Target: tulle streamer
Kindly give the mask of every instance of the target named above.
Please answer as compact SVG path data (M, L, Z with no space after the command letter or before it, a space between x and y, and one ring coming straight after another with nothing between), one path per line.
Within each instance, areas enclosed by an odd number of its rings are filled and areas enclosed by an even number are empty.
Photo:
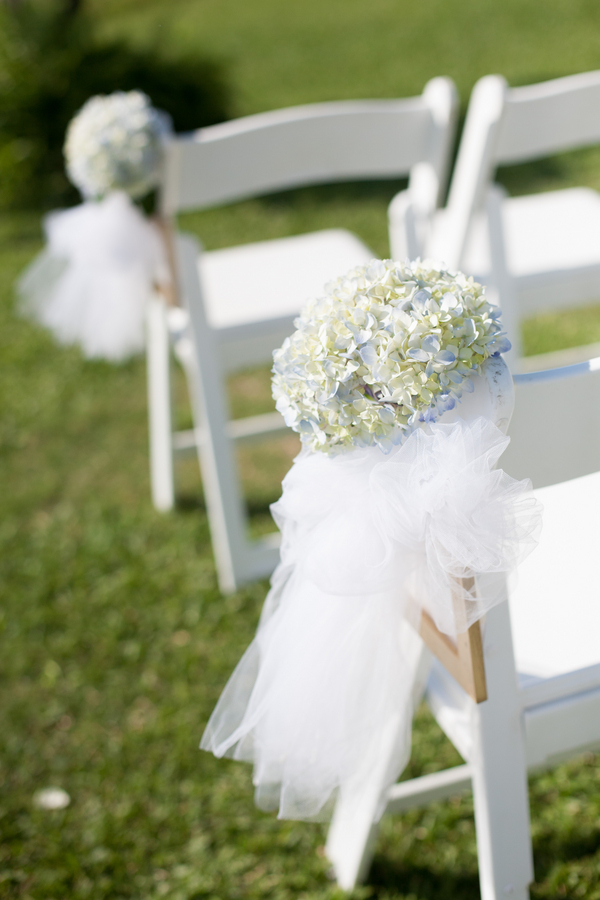
M281 818L322 819L329 817L337 792L351 784L357 792L371 780L382 746L393 747L380 780L381 796L406 765L421 644L414 625L424 607L442 631L452 636L465 629L505 596L496 573L510 572L533 545L540 514L527 481L518 482L494 467L509 439L488 419L479 417L469 422L462 419L417 430L387 456L374 446L331 457L303 449L283 482L283 497L271 508L282 534L281 562L274 575L256 636L229 681L208 724L200 746L216 755L253 762L257 804L266 809L278 809ZM457 578L478 572L476 595L463 591L466 610L463 622L455 618Z
M113 192L100 202L88 201L71 209L50 213L44 222L48 245L26 271L18 284L22 310L50 329L61 344L79 344L86 357L121 361L144 348L144 321L146 305L154 284L167 284L169 279L164 245L157 227L146 219L124 192Z

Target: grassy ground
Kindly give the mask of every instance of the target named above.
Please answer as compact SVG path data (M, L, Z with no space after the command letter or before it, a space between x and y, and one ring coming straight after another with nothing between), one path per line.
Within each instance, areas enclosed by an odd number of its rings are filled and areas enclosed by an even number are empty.
M242 765L216 760L196 749L203 726L229 674L252 636L268 584L259 583L224 599L217 590L200 479L193 461L180 468L180 506L173 515L158 516L149 504L144 363L139 360L117 367L83 361L76 350L57 349L45 333L15 316L11 284L40 246L38 216L16 213L0 217L0 456L0 590L3 598L0 619L0 899L126 898L323 900L340 896L326 878L322 826L278 821L254 809L249 769ZM204 49L229 62L239 112L342 96L388 96L418 92L428 77L446 72L456 78L464 98L476 76L502 70L513 84L597 66L599 8L590 2L432 2L334 0L285 5L269 0L173 0L168 6L155 0L95 0L105 32L128 32L134 41L164 40L169 46ZM354 896L382 900L476 900L478 888L471 801L460 798L384 822L370 879ZM534 898L600 897L600 765L589 755L531 780L536 879ZM386 255L385 206L399 185L384 183L305 190L186 217L184 226L200 233L207 248L343 223L357 232L380 254ZM292 436L273 448L248 450L241 461L254 531L264 530L282 476L297 446ZM590 151L503 173L504 182L516 193L576 183L600 186L600 156ZM529 353L600 339L598 310L542 317L527 324L525 337ZM407 775L425 773L460 761L424 709L415 726L413 757ZM231 383L231 405L236 414L268 409L268 372L245 373ZM51 784L65 788L73 799L68 809L51 812L34 809L33 792ZM181 421L187 420L184 385L177 383Z

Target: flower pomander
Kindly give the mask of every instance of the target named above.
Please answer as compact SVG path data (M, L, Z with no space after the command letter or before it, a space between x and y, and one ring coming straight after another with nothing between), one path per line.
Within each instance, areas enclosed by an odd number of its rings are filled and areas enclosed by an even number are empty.
M511 347L500 327L500 309L487 300L484 287L461 273L452 273L429 261L403 262L373 260L368 266L358 267L325 287L326 296L310 301L295 321L296 330L274 354L273 397L286 422L311 449L333 454L351 448L377 445L386 453L422 423L430 423L459 402L463 391L473 391L471 376L487 358L507 351Z
M68 176L86 199L100 199L113 190L122 190L134 199L142 197L158 183L161 155L161 140L170 130L170 121L167 115L153 108L148 97L140 91L120 92L91 97L71 121L68 127L64 149Z

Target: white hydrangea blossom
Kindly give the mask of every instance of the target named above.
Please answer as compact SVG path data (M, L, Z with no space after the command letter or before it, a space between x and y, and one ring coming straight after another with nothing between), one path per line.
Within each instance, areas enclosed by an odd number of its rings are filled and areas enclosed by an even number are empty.
M86 199L99 199L112 190L123 190L133 198L141 197L157 184L161 155L161 138L169 129L169 116L154 109L146 95L139 91L122 92L118 91L108 95L98 95L89 99L69 124L64 149L68 176Z
M296 330L274 354L273 397L288 426L292 427L311 449L334 453L357 446L377 445L386 453L422 422L432 422L458 402L464 390L474 390L470 377L486 359L511 349L499 324L500 310L486 299L484 287L461 273L452 273L429 261L407 263L373 260L369 266L358 267L325 287L326 296L310 301L295 322Z

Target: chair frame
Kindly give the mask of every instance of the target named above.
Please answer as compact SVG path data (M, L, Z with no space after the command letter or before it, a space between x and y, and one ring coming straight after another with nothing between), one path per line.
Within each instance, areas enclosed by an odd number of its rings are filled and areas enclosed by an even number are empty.
M452 222L446 246L447 262L458 269L462 265L470 226L475 212L485 205L487 188L491 184L497 167L524 162L600 142L600 70L566 77L523 87L509 88L504 78L494 75L484 77L474 86L449 192L447 210Z
M582 752L600 748L600 663L530 683L519 684L514 655L507 586L503 586L505 600L485 615L483 641L488 700L477 703L448 671L444 648L430 672L427 687L428 701L440 724L466 761L464 765L395 784L385 795L385 814L398 813L473 790L481 894L482 900L500 900L508 895L516 900L529 900L528 886L534 878L529 815L527 771L540 771ZM564 404L576 394L575 415L584 415L600 395L600 358L570 366L513 376L517 394L510 431L515 441L505 453L503 468L517 478L533 475L534 487L542 487L595 472L600 468L600 415L593 424L585 421L586 434L568 454L569 434L557 433L553 416L545 415L534 432L530 426L535 410L548 409L546 384L553 382L552 406ZM372 782L360 797L340 795L329 831L326 850L341 888L350 889L367 876L379 827L374 818L381 802L381 774L374 771ZM431 653L423 650L422 670L431 668ZM382 747L381 773L391 750Z
M510 88L502 76L492 75L480 79L473 89L445 208L429 217L417 234L414 227L420 212L397 197L390 207L390 226L393 246L399 253L412 238L420 254L442 260L451 269L464 270L469 239L474 227L489 227L490 269L486 276L491 288L497 290L514 350L506 357L512 364L522 357L518 324L522 318L541 309L561 307L594 299L598 293L598 264L559 273L550 292L547 278L542 281L536 276L513 277L511 296L504 296L505 282L502 270L508 268L506 258L498 265L499 247L496 243L498 229L494 229L486 215L490 191L502 191L493 181L498 166L521 163L600 142L600 70L565 77L524 87Z
M457 108L455 88L449 79L436 78L429 82L420 97L398 100L327 103L270 112L214 126L166 141L160 213L173 248L174 280L177 302L188 312L191 340L182 356L189 381L195 428L185 433L172 433L169 345L169 321L172 316L163 298L156 296L150 306L148 320L148 377L152 498L157 510L170 510L175 502L174 456L197 451L202 472L220 588L225 592L235 591L240 584L271 574L279 559L279 534L252 543L246 536L246 516L231 442L251 440L287 430L278 412L227 422L225 394L221 383L225 371L231 368L240 340L256 342L256 362L270 362L272 350L292 329L293 317L250 324L241 334L240 327L211 329L207 321L196 261L202 249L191 238L176 234L173 222L178 211L207 207L294 186L352 179L398 177L409 174L409 190L421 206L436 206L444 191ZM244 167L232 165L238 158L245 158ZM322 151L323 146L336 148L334 153Z

